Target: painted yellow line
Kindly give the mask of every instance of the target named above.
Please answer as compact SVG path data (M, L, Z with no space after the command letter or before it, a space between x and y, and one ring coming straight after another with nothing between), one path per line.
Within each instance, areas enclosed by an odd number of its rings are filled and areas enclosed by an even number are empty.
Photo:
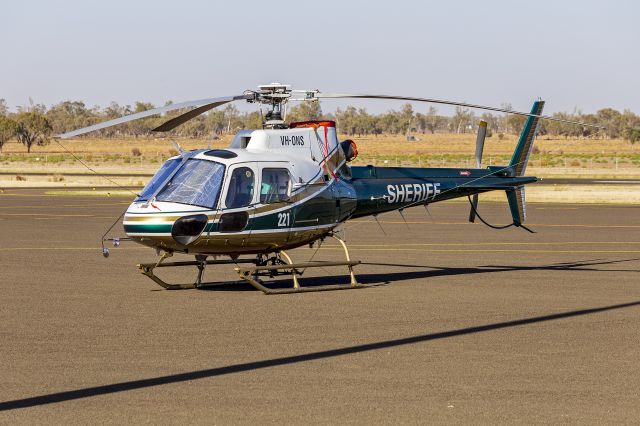
M14 247L4 248L0 247L0 251L28 251L49 250L54 251L58 250L71 251L96 251L101 252L101 247L99 246L97 247ZM121 247L114 249L115 251L126 250L148 250L150 247L131 247L125 248Z
M535 207L535 210L578 210L581 208L577 207Z
M92 208L98 206L128 205L131 203L104 203L98 204L92 203L93 204L89 204L63 205L50 205L44 206L40 205L34 206L35 205L25 206L0 206L0 209L41 209L45 208L47 209L66 208L70 207L77 208Z
M523 253L640 253L640 250L553 250L531 249L424 249L402 248L396 248L383 247L379 248L354 248L349 251L407 251L428 253L431 252L461 252L484 253L488 252ZM329 248L331 247L323 247L320 249L333 250L342 250L342 247Z
M68 196L63 194L51 194L47 193L33 194L27 194L5 193L0 193L0 197L4 196L5 197L29 197L33 198L52 197L63 197ZM119 198L126 197L125 195L115 194L110 196L99 194L101 195L86 194L88 195L68 195L70 196L85 197L95 199L100 197ZM134 194L129 194L131 195L126 195L130 199L132 199Z
M1 213L0 211L0 215L5 216L29 216L52 217L95 217L95 215L89 214L59 214L37 213Z
M605 245L610 244L622 245L627 244L640 244L640 242L618 242L609 241L605 242L498 242L476 243L412 243L390 244L378 245L380 244L349 244L348 247L393 247L426 246L480 246L503 245L509 246L514 245L566 245L595 244L593 245L601 244ZM326 247L341 247L337 245L326 245Z
M599 225L577 224L527 224L527 226L534 227L568 227L589 228L640 228L640 225Z
M532 227L571 227L594 228L640 228L640 225L595 225L573 224L531 224L527 223L527 226ZM476 226L480 225L479 223L459 222L446 222L424 221L407 221L406 224L445 225L459 225ZM405 221L386 221L380 220L379 223L384 224L405 224ZM352 221L348 221L347 224L352 223L371 223L376 224L375 220L368 221L354 220Z
M32 219L37 220L62 220L66 217L35 217ZM113 220L115 216L87 216L87 218L98 219L109 219Z

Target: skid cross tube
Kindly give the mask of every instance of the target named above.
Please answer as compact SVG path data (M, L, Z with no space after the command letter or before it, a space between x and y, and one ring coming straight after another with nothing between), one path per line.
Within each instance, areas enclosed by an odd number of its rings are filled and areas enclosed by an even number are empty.
M365 287L354 280L349 284L342 284L306 287L299 286L295 269L303 268L338 266L348 266L350 270L356 265L362 263L359 261L339 261L335 262L327 261L319 261L317 262L295 263L283 265L276 265L249 267L240 267L234 268L240 277L250 283L252 286L268 295L275 294L280 294L337 290L342 290ZM267 287L260 281L255 278L254 273L262 271L275 271L277 270L291 270L294 286L290 288L278 289L272 289Z
M248 282L257 289L268 295L324 291L343 290L369 287L358 283L353 271L353 266L360 264L361 261L351 261L348 249L344 241L332 233L330 236L337 240L341 245L344 251L346 259L345 261L319 261L300 263L293 263L289 255L284 251L280 251L280 254L287 260L288 264L268 265L258 265L251 267L238 267L234 268L241 278ZM329 267L332 266L347 266L349 270L350 284L341 284L305 287L300 286L298 279L299 269L304 269L318 267ZM256 277L259 273L265 271L288 271L290 269L294 286L290 288L274 289L265 286L263 282Z

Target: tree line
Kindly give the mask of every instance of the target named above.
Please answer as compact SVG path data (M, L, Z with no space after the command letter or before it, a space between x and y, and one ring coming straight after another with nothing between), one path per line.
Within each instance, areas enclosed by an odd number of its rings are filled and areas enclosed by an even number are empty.
M526 117L515 115L483 113L479 115L467 108L457 107L451 116L440 115L436 107L430 106L420 113L410 104L405 104L398 110L392 110L379 114L369 114L366 109L349 106L331 113L323 113L319 102L303 102L289 107L285 117L287 121L336 120L340 132L353 136L392 134L441 133L468 133L476 131L479 120L487 121L490 134L520 134ZM15 112L10 111L4 99L0 99L0 153L4 144L13 139L24 145L30 153L32 146L48 144L51 135L59 134L130 114L156 108L152 103L137 102L132 106L113 103L106 107L88 108L82 101L64 101L49 107L31 102L28 106L18 107ZM633 143L640 141L640 117L629 110L621 112L611 108L604 108L593 114L585 114L579 111L554 113L553 117L603 126L605 130L559 122L544 120L540 123L539 134L560 137L623 138ZM224 108L214 110L190 120L167 134L174 137L202 138L225 134L234 133L240 129L256 129L262 127L263 118L261 111L241 112L233 105L228 105ZM162 117L150 117L95 132L88 137L110 138L121 137L144 137L150 135L150 131L165 121L181 113L174 111ZM503 109L511 109L511 105L503 104Z

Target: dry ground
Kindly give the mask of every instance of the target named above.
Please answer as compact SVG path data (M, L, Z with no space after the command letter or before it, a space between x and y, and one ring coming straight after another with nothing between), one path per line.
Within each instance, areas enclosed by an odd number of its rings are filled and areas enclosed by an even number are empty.
M110 180L95 176L82 164L76 161L65 149L74 153L88 166L99 173L125 175L109 178L120 185L141 187L158 168L161 163L176 152L169 139L155 138L131 139L83 139L62 141L64 148L53 142L43 147L34 147L33 152L27 155L23 146L13 142L6 145L4 152L0 157L0 187L114 186ZM630 179L640 178L640 151L633 145L623 140L593 139L563 139L551 140L544 136L536 142L539 151L532 155L528 169L528 174L544 178L607 178ZM353 164L358 165L438 167L473 167L475 136L471 134L427 134L418 136L421 140L408 143L403 136L354 137L358 145L359 155ZM495 135L487 140L484 158L485 165L507 164L517 140L515 135L507 135L501 140ZM178 141L186 150L210 146L217 148L228 146L231 136L225 136L217 140L205 140L183 139ZM131 155L134 149L140 150L141 156ZM86 176L69 176L69 174L82 174Z
M421 140L408 143L403 135L357 136L340 135L341 139L351 138L364 148L362 153L377 154L473 154L475 143L475 134L415 134ZM138 148L144 155L155 156L161 154L168 154L174 151L169 138L162 138L140 137L142 138L108 139L89 138L63 141L63 144L75 152L83 154L113 154L130 155L132 148ZM551 138L547 136L541 136L537 138L536 144L541 151L553 154L640 154L640 149L621 139L601 139ZM506 134L502 140L496 135L486 139L485 153L489 155L511 154L519 136ZM222 135L220 139L214 140L209 138L199 139L177 139L180 145L187 149L202 148L210 144L213 147L227 147L232 137L228 135ZM41 147L33 147L33 154L54 153L63 153L63 149L54 143ZM4 146L3 154L25 153L27 149L13 141Z
M359 148L359 158L357 164L380 164L397 165L470 165L475 147L475 136L471 134L425 134L419 135L420 141L407 142L403 136L373 136L353 137ZM625 168L640 164L640 152L634 145L619 139L552 139L542 136L536 142L537 149L532 159L532 166L574 168ZM83 139L62 141L64 147L90 163L102 164L109 162L132 165L156 163L177 152L167 138L138 138L134 139ZM60 146L53 142L46 146L33 148L32 154L26 155L24 147L16 143L7 143L0 159L7 167L11 162L32 163L71 161L71 156ZM487 164L504 163L512 153L518 136L506 135L501 141L497 136L487 139L484 158ZM208 146L216 148L228 146L231 136L222 136L219 140L203 139L182 139L177 141L186 149L202 148ZM142 157L131 155L134 149L141 151Z

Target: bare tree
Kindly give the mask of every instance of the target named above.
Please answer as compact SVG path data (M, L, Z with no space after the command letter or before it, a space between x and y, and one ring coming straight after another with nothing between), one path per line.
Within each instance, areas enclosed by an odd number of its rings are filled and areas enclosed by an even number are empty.
M3 146L11 139L16 136L18 125L15 121L9 118L4 116L0 116L0 152L2 152Z
M9 109L5 99L4 98L0 98L0 116L7 116L9 112Z
M307 121L318 120L322 118L322 110L318 101L313 101L311 102L303 102L291 108L288 112L286 116L287 121L293 122L300 121Z
M452 118L452 122L453 130L455 130L455 133L465 133L467 129L471 125L473 118L473 113L469 108L456 107L454 116Z
M45 116L38 112L33 111L31 112L22 112L17 115L16 120L18 124L16 134L19 141L26 146L29 154L33 145L45 145L48 141L48 137L52 130L51 126Z

